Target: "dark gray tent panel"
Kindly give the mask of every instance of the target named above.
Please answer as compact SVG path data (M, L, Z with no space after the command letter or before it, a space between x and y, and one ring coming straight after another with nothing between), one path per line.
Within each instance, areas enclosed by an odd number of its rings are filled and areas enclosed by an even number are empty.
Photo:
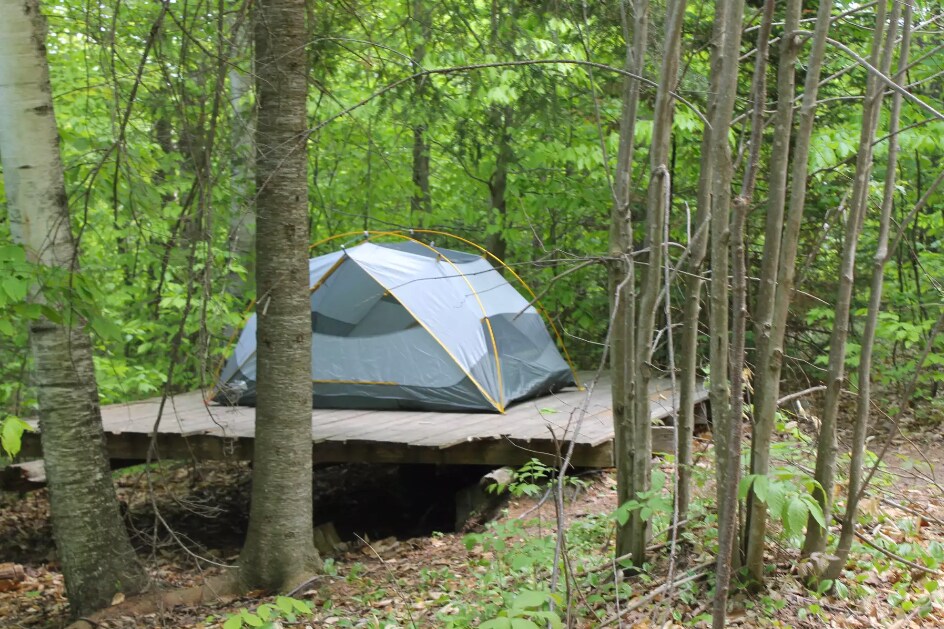
M315 408L353 408L502 411L514 401L548 393L576 383L572 371L559 353L539 313L483 257L405 241L392 244L365 243L310 260L312 340L312 378ZM251 405L255 404L255 373L256 321L254 314L243 330L234 351L220 375L215 398L218 402Z

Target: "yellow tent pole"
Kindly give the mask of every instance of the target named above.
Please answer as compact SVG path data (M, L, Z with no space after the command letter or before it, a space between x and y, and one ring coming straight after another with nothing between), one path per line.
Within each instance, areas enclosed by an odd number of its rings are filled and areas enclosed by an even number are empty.
M478 303L488 330L495 358L499 398L497 409L504 414L505 404L500 358L494 333L483 304L471 283L454 262L437 249L399 231L384 232L383 231L371 232L371 239L375 236L393 236L408 240L428 249L448 262L466 283ZM471 379L471 373L467 373Z
M582 389L577 371L561 334L553 320L538 300L536 294L527 282L501 259L477 243L457 235L437 230L427 229L413 229L411 230L365 230L346 232L320 240L311 246L312 248L339 238L364 235L366 240L371 240L378 237L391 236L407 239L432 249L420 241L403 234L405 233L418 233L442 236L462 242L472 247L481 253L487 258L493 260L510 273L532 298L532 304L539 313L549 324L562 351L565 360L570 368L578 387Z
M500 412L505 413L501 403L494 400L485 388L477 381L452 352L415 313L402 302L390 288L386 286L370 273L370 271L362 267L363 270L380 286L393 296L402 307L407 310L417 323L424 328L452 359L457 366L468 376L470 380L479 390L488 402ZM389 235L400 236L391 232Z
M577 372L561 335L553 321L540 303L531 287L510 267L502 260L483 247L474 242L459 236L436 230L422 229L412 230L416 232L443 236L457 240L471 246L495 261L510 273L528 292L532 298L532 303L538 311L545 319L551 327L563 352L566 361L571 370L578 387L582 389Z

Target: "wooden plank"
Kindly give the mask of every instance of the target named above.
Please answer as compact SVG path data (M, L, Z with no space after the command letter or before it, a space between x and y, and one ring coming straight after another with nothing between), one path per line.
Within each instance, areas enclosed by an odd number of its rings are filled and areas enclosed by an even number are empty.
M312 413L313 453L317 462L362 462L519 465L535 457L553 464L556 447L547 426L551 426L562 447L574 439L574 465L598 467L613 465L613 436L610 380L603 376L591 392L569 389L510 407L505 414L404 411L374 411L363 409L315 409ZM255 408L205 405L200 391L168 398L155 444L161 458L251 459L255 426ZM114 459L145 459L160 399L139 402L102 407L109 454ZM651 418L659 421L671 416L678 401L666 379L655 379L649 392L652 400ZM654 451L673 451L673 429L669 426L653 426ZM23 456L42 456L38 433L26 433L23 438ZM696 392L696 402L706 404L707 392L701 385ZM578 436L572 434L582 413Z

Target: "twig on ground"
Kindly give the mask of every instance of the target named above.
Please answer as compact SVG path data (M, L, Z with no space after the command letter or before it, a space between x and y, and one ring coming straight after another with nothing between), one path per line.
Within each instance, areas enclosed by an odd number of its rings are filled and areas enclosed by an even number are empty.
M392 570L383 558L371 544L359 535L355 534L355 537L368 547L382 564L388 574L389 580L397 595L402 602L409 618L411 628L416 629L417 625L413 617L409 602L397 583L395 576Z
M855 531L855 537L868 546L878 551L887 557L911 568L925 573L937 576L943 576L940 571L923 566L902 557L878 545L857 531Z
M715 560L713 559L697 566L690 570L688 576L674 581L665 583L658 587L652 590L645 596L635 599L627 605L618 613L604 620L599 626L601 628L609 626L618 621L624 616L630 612L650 602L656 598L683 584L700 579L706 576L708 569L715 564Z

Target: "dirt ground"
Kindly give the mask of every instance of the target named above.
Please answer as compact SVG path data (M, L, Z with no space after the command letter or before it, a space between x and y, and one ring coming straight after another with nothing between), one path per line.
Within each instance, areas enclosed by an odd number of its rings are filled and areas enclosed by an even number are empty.
M316 627L428 627L455 626L478 624L471 612L481 594L481 578L493 556L479 544L468 549L461 533L434 533L448 518L437 505L446 499L434 497L426 510L414 500L420 490L392 466L335 466L321 471L315 483L317 514L334 522L348 548L328 560L327 571L295 595L313 604L313 615L283 626ZM178 462L161 473L132 468L117 475L118 493L136 545L157 588L182 588L198 584L235 563L247 523L250 469L244 464L203 464L196 468ZM815 597L801 583L796 549L773 545L770 561L777 567L770 591L754 595L739 594L732 603L731 626L864 627L897 627L944 626L944 605L929 582L944 580L940 573L923 575L902 564L877 574L863 568L861 580L874 594L864 598ZM0 496L0 561L21 565L26 577L0 594L0 628L42 629L67 626L67 608L50 528L46 490ZM867 534L924 545L944 545L944 491L937 476L944 471L944 436L926 429L911 436L895 438L886 457L889 466L888 485L864 502L863 510L875 512L878 522ZM224 618L244 608L252 610L273 599L256 592L207 605L169 609L137 616L126 616L120 603L99 627L220 627ZM611 626L661 627L692 626L693 618L707 609L704 581L695 581L694 597L656 597ZM613 512L616 507L614 474L609 469L580 477L587 482L566 503L566 520L570 524ZM512 500L500 521L508 523L525 514L532 532L553 537L556 521L552 499L538 506L539 497ZM910 583L924 583L928 592L924 617L900 602L895 585L907 577ZM576 626L595 627L616 610L611 601L595 603ZM652 570L652 588L664 575L665 561L657 561ZM880 450L882 427L869 447ZM155 508L172 531L156 524ZM802 614L812 606L820 612L816 617ZM480 476L482 470L469 470L469 478Z

